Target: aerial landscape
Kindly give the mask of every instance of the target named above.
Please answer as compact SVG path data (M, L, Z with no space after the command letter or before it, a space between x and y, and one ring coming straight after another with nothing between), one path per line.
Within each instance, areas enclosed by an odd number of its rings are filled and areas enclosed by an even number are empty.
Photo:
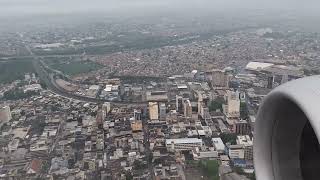
M21 179L62 180L96 180L251 180L255 180L253 140L256 117L263 99L273 89L289 81L320 73L320 34L319 13L312 3L302 7L300 2L284 0L258 3L252 0L245 0L241 3L236 0L219 1L215 0L184 1L180 0L165 1L147 0L95 0L91 2L83 0L66 2L59 0L55 2L34 0L0 0L0 179L11 180Z

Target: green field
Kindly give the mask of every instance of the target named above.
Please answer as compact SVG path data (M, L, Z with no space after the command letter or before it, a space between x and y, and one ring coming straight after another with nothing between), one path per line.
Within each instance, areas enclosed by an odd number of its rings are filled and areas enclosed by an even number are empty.
M206 176L213 180L219 180L219 165L218 161L214 160L201 160L199 163L199 165L202 170Z
M71 75L71 76L79 74L86 73L97 70L103 67L100 65L91 61L87 61L69 60L55 60L51 62L46 61L47 64L52 68L60 71L64 73L64 74Z
M219 164L217 160L201 160L199 161L187 161L187 164L192 167L194 167L200 171L203 177L203 179L217 180L221 179L219 177ZM196 177L194 177L187 177L187 179L192 179ZM192 168L190 170L194 171L196 169ZM192 174L189 176L193 176Z
M11 60L0 61L0 83L10 83L18 79L24 79L24 74L29 73L33 73L35 72L31 59L9 59Z

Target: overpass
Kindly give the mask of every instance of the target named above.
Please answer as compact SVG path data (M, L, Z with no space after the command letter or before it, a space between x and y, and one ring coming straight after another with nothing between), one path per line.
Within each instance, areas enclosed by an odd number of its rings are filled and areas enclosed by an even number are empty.
M57 73L56 70L49 69L39 60L35 58L33 61L33 65L40 79L45 83L48 88L49 89L55 93L65 97L87 102L98 103L110 102L117 105L130 105L128 104L137 105L146 105L147 101L132 102L126 101L108 101L103 99L88 97L79 95L69 92L58 85L55 80L55 75L61 75L61 72ZM52 72L47 72L50 71Z

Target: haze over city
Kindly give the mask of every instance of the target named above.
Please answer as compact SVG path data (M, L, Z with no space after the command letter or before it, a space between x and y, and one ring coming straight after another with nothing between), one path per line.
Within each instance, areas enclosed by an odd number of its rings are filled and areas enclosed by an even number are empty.
M318 178L316 166L317 154L317 139L312 126L316 120L307 118L303 110L313 110L315 106L306 102L308 98L317 101L312 96L317 90L317 77L320 73L320 46L319 1L311 0L155 0L0 0L0 179L35 179L54 180L58 179L145 180L173 179L184 180L273 180L277 177L295 180ZM293 159L294 163L288 163L285 159Z

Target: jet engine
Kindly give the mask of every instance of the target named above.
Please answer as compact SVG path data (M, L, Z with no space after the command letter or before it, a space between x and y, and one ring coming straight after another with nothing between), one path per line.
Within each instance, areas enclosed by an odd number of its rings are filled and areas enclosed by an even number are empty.
M271 91L263 101L258 112L256 120L254 138L254 161L256 176L257 180L320 180L320 149L319 145L320 133L320 76L313 76L291 81L278 87Z

